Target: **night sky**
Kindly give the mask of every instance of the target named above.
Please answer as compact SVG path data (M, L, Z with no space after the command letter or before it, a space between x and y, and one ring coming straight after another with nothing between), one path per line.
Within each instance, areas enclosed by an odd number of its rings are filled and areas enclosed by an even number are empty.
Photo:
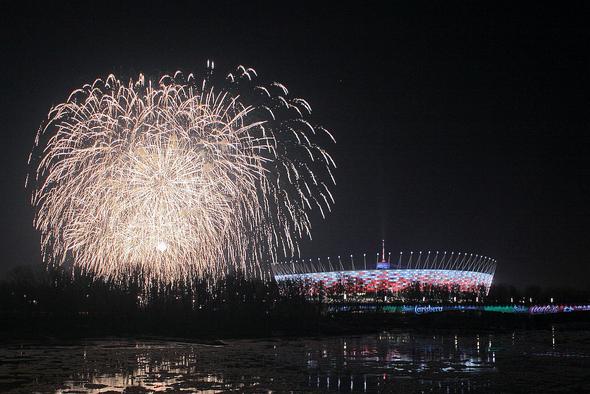
M219 70L230 71L238 64L250 65L266 78L284 82L294 96L306 97L314 109L313 120L331 130L339 142L330 149L338 165L335 208L325 221L314 220L313 242L303 242L304 257L376 253L382 237L395 256L400 250L469 251L498 259L497 282L519 285L569 285L587 289L590 275L589 188L590 163L589 48L588 9L573 6L549 8L533 3L515 8L515 2L439 2L351 8L343 4L320 7L298 2L281 2L274 8L245 1L243 7L181 3L134 7L108 3L48 7L1 5L2 24L1 59L1 224L1 273L19 264L39 265L38 237L31 224L33 213L24 185L27 158L35 133L51 106L65 100L72 90L110 72L127 79L141 72L157 79L160 74L180 70L202 72L207 59L214 59Z

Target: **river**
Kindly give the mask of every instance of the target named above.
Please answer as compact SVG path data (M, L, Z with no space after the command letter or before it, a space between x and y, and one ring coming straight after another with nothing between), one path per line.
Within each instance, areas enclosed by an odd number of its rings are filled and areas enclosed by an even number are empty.
M230 340L215 344L203 344L156 340L108 340L17 342L3 344L0 350L0 391L12 393L107 393L118 392L139 393L155 391L212 393L229 392L415 392L441 393L554 392L590 392L590 330L562 330L554 327L550 330L508 332L502 333L448 331L444 332L390 331L367 335L336 337L250 340Z

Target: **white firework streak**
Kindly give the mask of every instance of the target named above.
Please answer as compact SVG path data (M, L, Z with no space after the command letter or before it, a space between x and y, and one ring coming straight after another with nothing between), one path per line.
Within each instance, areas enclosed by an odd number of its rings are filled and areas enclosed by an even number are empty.
M34 163L32 204L37 208L34 226L41 232L41 249L45 262L59 266L69 265L106 280L121 281L139 274L146 283L155 280L166 284L197 276L219 277L236 270L263 277L268 270L263 261L276 262L278 257L298 254L298 240L311 234L310 209L318 208L322 215L334 201L324 179L333 184L332 169L336 166L329 154L313 141L322 133L333 140L325 129L312 126L303 116L312 113L308 102L302 99L289 99L287 89L281 84L274 83L266 87L256 84L257 72L240 66L223 89L217 90L206 81L196 86L192 73L185 81L180 73L162 78L156 85L142 76L125 84L112 75L73 92L67 101L50 110L48 122L39 130L29 161ZM252 103L239 95L243 91L252 96Z

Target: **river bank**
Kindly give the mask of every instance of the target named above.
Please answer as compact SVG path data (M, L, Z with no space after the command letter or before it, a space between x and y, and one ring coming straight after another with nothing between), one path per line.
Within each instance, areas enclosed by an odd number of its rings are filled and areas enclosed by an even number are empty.
M28 314L0 313L0 338L4 341L47 338L70 339L110 337L157 338L180 338L209 340L239 338L328 336L372 333L394 329L428 330L433 329L453 329L503 332L516 329L523 330L549 329L553 326L562 326L571 329L590 329L590 312L576 312L557 314L514 314L473 311L450 311L438 313L414 314L379 313L324 313L316 308L309 307L289 314L253 316L216 314L188 315L176 314L65 314L46 313Z

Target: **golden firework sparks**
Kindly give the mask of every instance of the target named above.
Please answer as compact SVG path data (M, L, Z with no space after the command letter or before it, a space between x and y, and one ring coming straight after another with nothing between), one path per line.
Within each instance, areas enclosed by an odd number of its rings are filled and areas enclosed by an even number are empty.
M208 79L197 85L192 74L185 79L179 72L154 83L143 77L124 83L112 75L73 92L67 100L50 110L48 122L39 130L31 156L34 184L32 203L38 210L33 224L41 232L41 248L45 260L57 265L70 263L84 271L106 279L118 281L140 272L146 281L154 280L169 283L191 276L209 274L216 278L236 269L252 274L262 274L261 261L276 262L278 256L297 253L299 239L311 233L309 210L317 208L321 214L330 209L333 199L327 184L333 184L332 170L335 166L331 156L316 142L322 134L334 140L325 129L313 125L306 119L311 113L311 106L303 99L291 99L285 86L276 82L266 86L257 83L256 71L240 66L219 89Z

